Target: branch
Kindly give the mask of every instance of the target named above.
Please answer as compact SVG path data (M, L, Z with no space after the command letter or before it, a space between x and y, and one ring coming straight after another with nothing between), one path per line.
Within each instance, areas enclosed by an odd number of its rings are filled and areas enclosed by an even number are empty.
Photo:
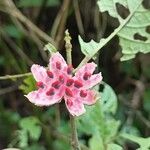
M32 73L30 72L28 73L20 74L14 75L10 75L0 76L0 80L14 79L19 78L20 78L32 75Z
M42 38L46 41L51 43L57 47L57 46L53 39L39 28L34 24L25 16L24 16L20 10L16 7L12 0L3 0L4 5L5 4L7 12L8 13L16 18L26 25L28 28L35 32L38 36Z

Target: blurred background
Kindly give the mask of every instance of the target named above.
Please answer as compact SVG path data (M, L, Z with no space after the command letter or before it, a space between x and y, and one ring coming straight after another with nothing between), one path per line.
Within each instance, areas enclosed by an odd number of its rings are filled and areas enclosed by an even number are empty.
M46 66L49 59L48 51L44 51L44 46L49 42L56 46L62 55L66 58L64 43L64 33L66 29L68 29L72 38L73 52L72 51L73 61L73 66L76 67L84 57L80 50L80 46L78 40L78 34L87 42L93 39L98 42L102 38L107 37L111 33L120 25L117 19L110 16L107 12L103 13L99 12L96 0L0 0L0 76L19 74L30 72L30 68L33 63L35 63ZM30 76L14 79L0 80L0 149L8 147L17 147L28 150L43 150L47 149L62 150L70 149L69 144L61 140L57 140L57 132L52 133L51 131L55 129L55 124L52 122L60 123L57 117L58 113L55 107L45 108L38 108L29 103L24 94L30 92L34 87L34 79ZM117 130L123 129L143 137L149 137L150 133L150 54L143 54L139 53L134 59L123 62L120 61L121 53L121 49L117 35L97 54L97 58L95 61L98 65L97 72L101 70L105 82L109 84L114 90L118 98L118 109L115 118L121 120L121 127ZM64 113L61 113L61 125L58 129L65 134L69 132L68 125L68 114L62 103L59 109ZM134 149L138 146L130 142L123 143L124 149ZM125 17L129 14L128 10L120 6L120 14ZM148 10L150 9L150 0L145 0L142 5ZM80 134L80 138L88 142L91 135ZM25 131L30 129L33 130L28 133ZM30 124L30 118L33 122ZM23 127L25 123L27 127ZM66 138L62 136L61 139Z

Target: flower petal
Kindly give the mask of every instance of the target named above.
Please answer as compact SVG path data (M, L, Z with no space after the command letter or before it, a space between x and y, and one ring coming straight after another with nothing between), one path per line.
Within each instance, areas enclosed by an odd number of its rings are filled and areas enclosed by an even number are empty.
M55 72L57 71L58 73L58 70L65 70L63 69L67 67L67 66L66 62L62 56L59 52L55 52L57 53L54 53L51 57L49 61L49 65L50 69L51 70Z
M56 103L59 103L61 100L63 96L64 95L63 90L61 90L55 91L55 94L51 96L46 95L46 93L47 89L40 89L36 91L33 91L29 93L26 95L25 95L29 100L30 102L38 106L47 106L52 105Z
M97 98L95 97L97 96L96 92L92 90L90 90L86 91L87 95L84 97L80 97L82 102L87 105L91 105L95 103L96 103Z
M70 99L66 97L64 97L65 99L66 106L71 115L75 116L79 116L85 113L86 110L85 109L83 103L79 100L81 99L75 98L70 98Z
M96 64L92 62L93 63L88 63L83 66L75 73L75 77L81 80L83 80L83 77L86 72L87 72L91 74L93 74L94 71L97 65Z
M85 81L83 81L83 89L87 89L91 88L96 85L102 81L102 77L101 73L97 73L99 74L95 74L90 77L91 78Z
M32 64L31 71L36 81L41 81L45 83L46 83L47 76L46 69L43 67L39 65L34 64L33 66Z

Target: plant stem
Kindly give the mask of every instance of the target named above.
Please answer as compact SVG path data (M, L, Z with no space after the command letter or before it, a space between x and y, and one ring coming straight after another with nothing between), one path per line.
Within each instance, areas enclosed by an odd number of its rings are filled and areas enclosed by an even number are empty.
M69 33L67 29L65 32L65 43L66 41L65 45L67 56L67 62L70 66L72 63L72 58L71 54L72 50L71 38Z
M80 147L78 139L77 131L76 126L76 122L75 117L70 114L70 121L72 133L72 139L71 144L74 150L81 150Z
M37 35L43 39L47 42L49 42L56 46L57 48L57 46L54 40L47 34L39 28L33 23L25 16L22 14L22 13L16 6L12 0L3 0L2 2L4 3L4 7L5 6L7 11L5 12L13 16L25 25L27 26L27 28L32 30Z
M78 139L77 131L76 126L76 122L75 117L70 114L70 120L71 128L72 136L71 143L73 150L80 150L80 147ZM71 53L72 49L71 38L69 33L67 29L65 32L65 39L64 39L66 43L65 45L67 56L67 63L70 65L72 65L72 60Z
M14 79L23 77L32 75L32 73L30 72L28 73L21 74L15 75L10 75L0 76L0 80Z

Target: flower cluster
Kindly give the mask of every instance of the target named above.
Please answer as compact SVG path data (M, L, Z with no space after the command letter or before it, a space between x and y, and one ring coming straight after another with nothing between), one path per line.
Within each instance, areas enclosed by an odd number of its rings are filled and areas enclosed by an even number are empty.
M66 64L65 60L64 59L61 55L61 54L57 52L52 55L49 61L49 65L47 69L41 66L35 64L31 67L31 71L34 77L37 82L36 84L38 88L36 91L33 91L26 95L26 96L29 100L31 102L38 106L47 106L52 105L56 103L59 103L64 98L66 106L70 113L74 116L78 116L84 113L85 111L84 104L89 105L93 105L96 101L96 95L97 97L96 91L92 90L90 90L90 88L101 82L102 78L101 73L96 74L92 75L95 69L96 65L95 63L88 63L86 64L77 71L73 77L72 73L73 69L72 66Z

